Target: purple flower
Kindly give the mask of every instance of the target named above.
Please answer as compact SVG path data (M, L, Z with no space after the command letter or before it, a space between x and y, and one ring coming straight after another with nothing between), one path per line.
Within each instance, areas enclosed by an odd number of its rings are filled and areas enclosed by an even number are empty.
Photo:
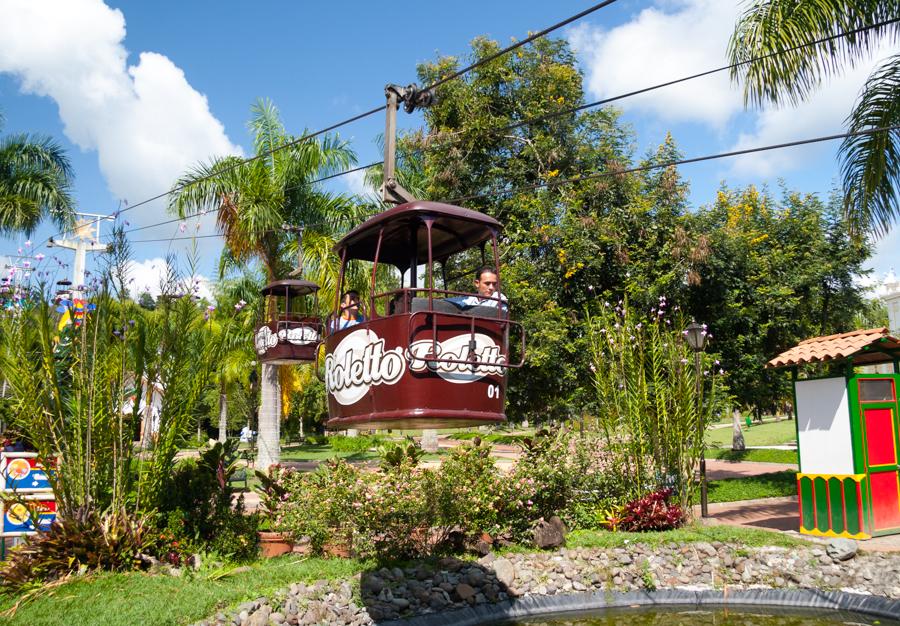
M31 240L28 240L24 243L25 247L30 247L32 244Z
M41 260L42 262L45 258L45 255L41 253L37 253L39 254L35 255L35 259L40 262Z

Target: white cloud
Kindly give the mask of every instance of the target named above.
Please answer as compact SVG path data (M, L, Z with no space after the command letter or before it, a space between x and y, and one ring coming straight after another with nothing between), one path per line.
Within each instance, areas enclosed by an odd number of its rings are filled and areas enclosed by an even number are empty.
M167 278L167 264L165 258L157 257L138 262L132 260L128 265L127 271L129 283L128 287L132 297L138 298L141 293L148 292L154 297L158 297L162 291L162 287ZM181 277L182 289L196 291L196 295L214 301L211 290L212 282L201 274L193 277ZM198 289L192 288L195 283Z
M738 13L738 5L720 0L686 0L677 2L661 2L656 6L642 10L629 22L608 30L582 24L570 31L569 40L577 51L586 71L588 93L599 99L618 95L714 68L725 64L727 43ZM742 108L740 93L730 84L727 71L618 101L615 105L628 110L652 114L668 122L693 121L721 128Z
M128 53L123 45L126 32L123 12L106 6L101 0L0 0L0 71L18 75L23 92L52 98L58 105L66 136L84 150L96 150L101 170L113 195L134 203L167 190L188 166L214 155L241 154L241 148L230 142L221 123L211 114L206 97L190 86L182 70L161 54L142 51L136 65L127 66Z
M366 170L359 170L349 173L342 177L345 186L350 193L364 197L368 196L374 193L374 190L366 184L365 180Z
M731 149L738 150L753 147L778 144L800 139L836 134L845 131L845 122L871 70L897 48L884 43L873 55L870 60L833 78L799 106L793 107L770 108L759 112L756 116L753 131L746 133L741 133ZM814 144L804 147L783 149L742 156L734 160L731 172L737 175L771 177L801 166L817 155L834 153L840 141Z

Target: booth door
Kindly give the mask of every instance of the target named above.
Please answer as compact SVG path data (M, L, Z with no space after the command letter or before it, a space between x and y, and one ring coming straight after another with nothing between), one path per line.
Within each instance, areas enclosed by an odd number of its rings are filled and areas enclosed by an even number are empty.
M898 463L898 419L895 377L887 376L882 378L859 378L859 412L863 435L866 469L869 478L873 529L876 533L900 529L900 467Z

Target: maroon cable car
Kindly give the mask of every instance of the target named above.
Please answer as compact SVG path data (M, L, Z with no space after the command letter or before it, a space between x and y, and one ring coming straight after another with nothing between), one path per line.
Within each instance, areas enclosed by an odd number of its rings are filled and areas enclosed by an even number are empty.
M506 303L498 296L486 298L473 293L448 290L446 276L441 289L435 288L435 263L440 263L445 270L448 258L480 246L483 259L485 244L490 243L493 265L499 273L498 235L501 224L485 214L451 205L413 200L374 216L345 236L335 247L341 261L338 295L343 291L348 264L356 260L372 262L370 292L364 321L342 329L340 324L326 323L325 372L330 429L436 428L469 426L505 422L504 406L508 367L520 367L524 358L524 335L519 324L509 320ZM401 274L400 289L374 294L376 275L381 264L395 267ZM510 364L510 329L515 325L523 341L519 363ZM460 307L460 299L474 296L480 305ZM423 287L417 286L419 265L426 265ZM334 308L334 320L341 312L340 294ZM408 273L408 286L401 277Z
M322 324L318 315L318 285L310 281L295 279L272 281L261 290L262 297L272 297L267 304L267 317L257 328L254 337L254 348L261 362L272 364L290 364L315 361L318 347L322 339Z

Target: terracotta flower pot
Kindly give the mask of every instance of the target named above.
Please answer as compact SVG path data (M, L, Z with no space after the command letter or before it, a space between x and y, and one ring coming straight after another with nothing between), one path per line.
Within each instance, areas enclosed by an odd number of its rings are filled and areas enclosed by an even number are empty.
M282 555L292 551L292 542L280 532L264 531L259 531L258 534L261 551L263 558L270 558Z

